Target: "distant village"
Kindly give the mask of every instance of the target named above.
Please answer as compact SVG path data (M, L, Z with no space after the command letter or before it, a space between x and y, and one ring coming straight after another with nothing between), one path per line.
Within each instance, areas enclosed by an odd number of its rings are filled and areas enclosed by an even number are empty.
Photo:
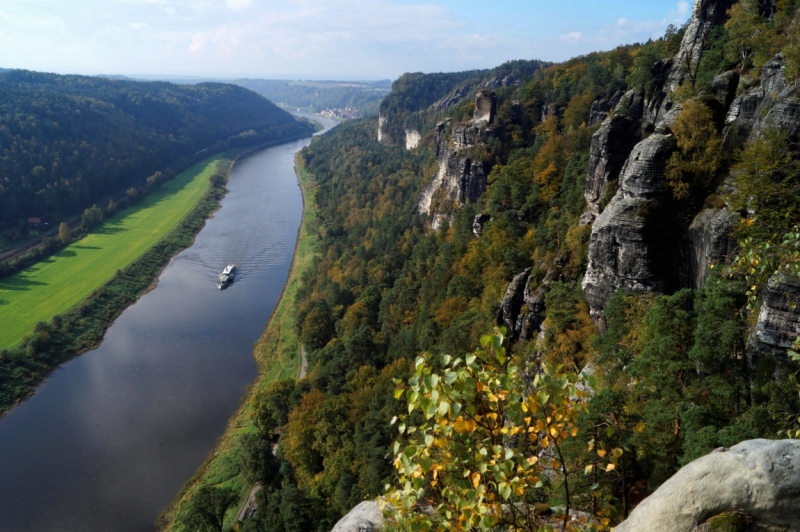
M357 119L362 117L362 113L360 109L351 107L346 107L344 108L334 108L322 110L319 114L327 118L344 120Z

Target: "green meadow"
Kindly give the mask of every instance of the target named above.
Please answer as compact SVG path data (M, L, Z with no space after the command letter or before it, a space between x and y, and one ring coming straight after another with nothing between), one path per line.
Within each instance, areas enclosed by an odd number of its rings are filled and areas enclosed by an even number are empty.
M209 180L223 154L219 154L201 162L164 184L138 204L122 211L110 218L88 235L47 259L8 278L0 280L0 349L8 349L19 343L24 335L32 331L37 322L50 321L52 317L70 309L115 276L116 272L129 265L165 236L187 214L209 188Z

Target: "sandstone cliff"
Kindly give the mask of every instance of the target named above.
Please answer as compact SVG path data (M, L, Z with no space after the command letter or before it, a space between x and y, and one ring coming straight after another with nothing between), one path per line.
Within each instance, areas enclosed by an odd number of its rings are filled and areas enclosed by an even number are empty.
M496 113L496 99L493 93L481 90L476 93L474 118L468 122L449 127L448 122L441 122L436 125L434 136L434 151L439 168L431 183L421 194L417 208L420 213L429 216L431 227L435 229L453 210L468 202L474 203L486 189L489 166L485 162L463 153L473 148L484 145L493 134L491 127Z

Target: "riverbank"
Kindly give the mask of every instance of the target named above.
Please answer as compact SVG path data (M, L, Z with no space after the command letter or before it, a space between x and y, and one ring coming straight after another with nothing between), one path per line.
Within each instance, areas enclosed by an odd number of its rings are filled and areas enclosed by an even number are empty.
M80 262L79 252L87 255L92 263L88 266L91 280L68 293L66 298L53 300L52 291L42 303L31 296L30 306L44 305L50 314L45 319L34 313L41 311L33 308L34 322L25 326L25 332L33 330L30 335L24 335L22 343L13 349L0 351L0 416L33 393L37 385L52 371L65 362L99 345L106 330L126 308L151 288L159 273L174 255L191 244L209 216L217 209L226 190L223 182L213 183L208 179L216 172L226 177L237 151L228 151L211 157L189 169L184 183L178 178L165 184L162 192L156 192L141 205L122 212L88 236L62 251L65 260ZM147 245L126 243L125 250L112 250L115 258L95 259L91 254L103 250L90 239L103 237L112 241L118 236L126 217L146 216L155 211L149 207L157 207L159 211L176 207L177 211L153 224L151 220L139 220L145 233L142 238ZM44 280L13 276L2 283L16 282L20 293L52 289ZM171 203L166 196L182 185L194 187L188 199L181 197L185 210ZM53 259L31 268L38 275L48 275L56 265ZM7 313L12 305L4 304L0 309ZM18 322L20 317L16 316L12 323ZM12 324L5 317L2 322Z
M297 157L295 169L302 193L304 209L290 272L279 301L261 336L255 345L253 353L259 368L259 376L243 397L240 408L231 419L216 446L157 521L157 529L173 532L187 532L180 522L196 491L202 486L222 486L234 488L240 495L240 501L229 509L226 515L226 527L234 523L241 504L251 489L241 477L240 464L242 453L240 443L242 435L255 432L255 428L250 418L250 401L254 394L276 380L288 378L296 378L300 375L302 359L299 340L294 327L295 319L295 297L303 274L312 263L318 247L318 236L311 228L318 215L313 202L313 191L315 184L310 174L300 165Z

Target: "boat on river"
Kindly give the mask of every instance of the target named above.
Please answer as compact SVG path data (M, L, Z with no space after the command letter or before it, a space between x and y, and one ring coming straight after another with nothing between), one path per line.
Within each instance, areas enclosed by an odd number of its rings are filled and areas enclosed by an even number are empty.
M218 287L220 290L225 288L234 281L235 273L235 269L236 269L234 264L228 264L221 274L218 277Z

